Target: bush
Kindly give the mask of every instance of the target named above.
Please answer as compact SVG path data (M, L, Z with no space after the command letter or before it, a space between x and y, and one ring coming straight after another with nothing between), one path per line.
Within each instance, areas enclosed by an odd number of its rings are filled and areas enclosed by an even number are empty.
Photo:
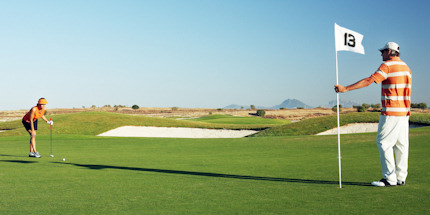
M259 116L263 117L264 115L265 117L266 112L265 114L265 110L257 110L257 111L256 115Z
M365 103L363 103L362 106L363 107L367 110L370 106L369 104Z
M337 112L337 105L336 105L332 107L332 111ZM343 111L342 110L342 105L339 105L339 112Z
M135 105L132 106L132 109L135 110L139 109L140 107L139 106L135 104Z
M381 104L372 104L371 107L375 109L380 109L381 108Z
M427 109L427 104L425 103L412 103L411 106L413 108Z
M358 112L366 112L367 108L364 106L358 106L357 109Z

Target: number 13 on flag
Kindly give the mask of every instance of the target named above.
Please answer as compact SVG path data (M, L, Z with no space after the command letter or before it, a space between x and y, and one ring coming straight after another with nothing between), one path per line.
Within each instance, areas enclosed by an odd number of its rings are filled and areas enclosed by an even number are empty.
M335 43L336 51L350 51L362 54L365 54L364 48L362 44L363 36L363 35L356 32L340 26L335 23Z

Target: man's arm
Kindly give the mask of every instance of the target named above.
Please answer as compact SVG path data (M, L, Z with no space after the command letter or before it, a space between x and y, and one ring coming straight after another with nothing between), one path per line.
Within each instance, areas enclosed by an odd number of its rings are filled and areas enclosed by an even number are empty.
M373 83L375 81L370 77L363 79L359 81L358 82L351 85L344 87L346 86L339 85L335 85L335 91L338 92L344 93L345 92L362 88L366 87Z

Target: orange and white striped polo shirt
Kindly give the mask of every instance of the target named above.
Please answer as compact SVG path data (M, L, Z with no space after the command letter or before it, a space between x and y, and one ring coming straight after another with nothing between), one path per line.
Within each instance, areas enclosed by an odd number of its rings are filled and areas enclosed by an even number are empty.
M381 64L381 65L375 73L371 75L371 77L377 85L382 82L381 99L382 107L381 114L391 116L403 116L410 115L411 96L412 86L412 76L411 71L407 65L398 57L394 57L390 60L388 60Z

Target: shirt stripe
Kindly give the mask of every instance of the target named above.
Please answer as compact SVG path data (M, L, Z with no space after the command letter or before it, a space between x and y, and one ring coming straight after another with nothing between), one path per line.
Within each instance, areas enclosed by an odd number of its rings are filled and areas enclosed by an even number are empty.
M394 77L407 76L411 78L413 76L407 71L399 71L401 72L396 72L390 73L386 76L388 77Z
M382 87L382 89L392 89L405 88L409 88L409 89L411 88L411 84L383 84Z
M391 61L383 63L388 66L397 65L402 65L407 66L407 64L402 61Z
M381 110L381 111L386 112L409 112L410 110L410 108L395 108L387 107L383 107Z
M379 70L375 73L377 73L383 76L385 80L388 76L386 73L385 73Z
M411 99L410 96L381 96L381 100L394 100L398 101L403 100L409 100Z

